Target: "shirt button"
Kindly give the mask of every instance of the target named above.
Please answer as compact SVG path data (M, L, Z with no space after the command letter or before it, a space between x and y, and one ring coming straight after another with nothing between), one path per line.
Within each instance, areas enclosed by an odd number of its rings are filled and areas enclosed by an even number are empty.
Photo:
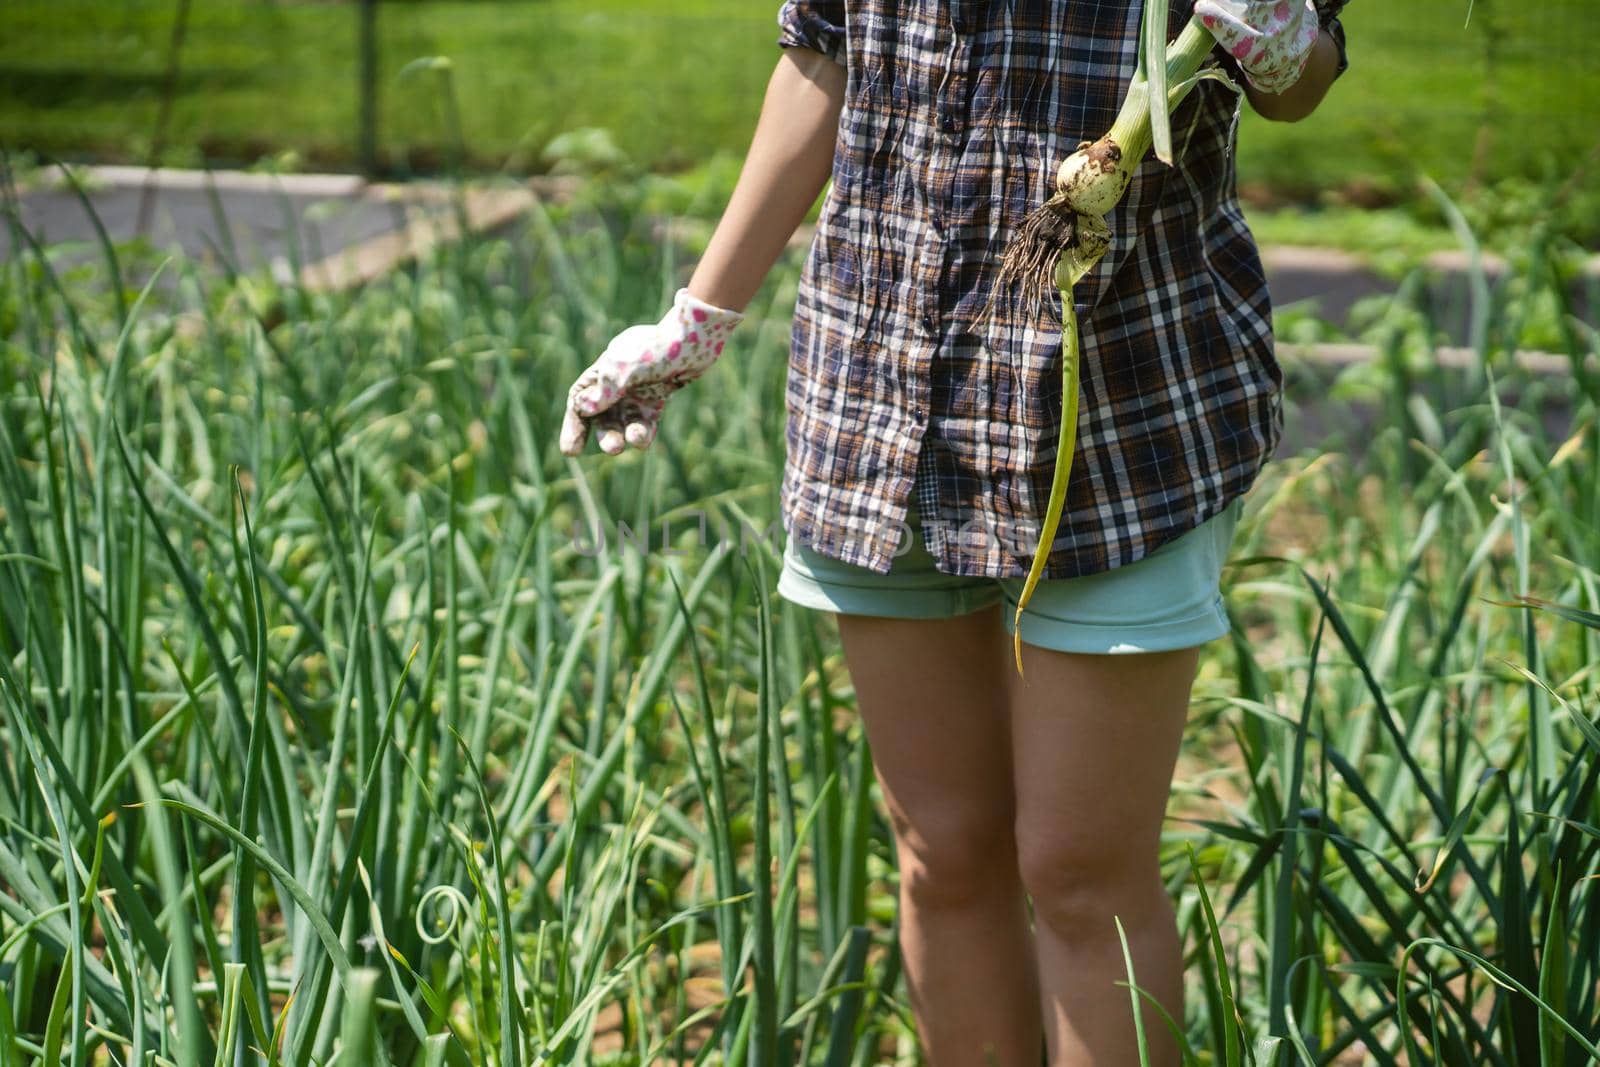
M954 115L947 111L942 116L941 123L943 131L947 134L954 135L957 131L958 124Z
M920 321L922 326L925 331L931 334L935 331L935 324L933 315L929 312L922 312Z

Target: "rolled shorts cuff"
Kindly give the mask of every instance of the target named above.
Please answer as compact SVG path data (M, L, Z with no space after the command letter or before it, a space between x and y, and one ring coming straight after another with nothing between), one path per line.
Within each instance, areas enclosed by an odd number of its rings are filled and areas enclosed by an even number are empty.
M776 592L785 599L804 607L831 612L908 619L941 619L970 613L1000 601L1002 593L998 585L981 585L968 578L955 577L944 585L886 588L883 576L859 567L871 581L854 582L830 573L824 580L809 572L791 545L786 550Z
M1184 618L1098 624L1057 618L1034 611L1032 605L1022 613L1021 638L1025 643L1057 651L1094 654L1154 653L1201 645L1228 634L1231 628L1222 596L1219 592L1210 606L1202 612ZM1009 635L1016 630L1016 600L1008 593L1005 597L1006 610L1002 613L1005 630Z

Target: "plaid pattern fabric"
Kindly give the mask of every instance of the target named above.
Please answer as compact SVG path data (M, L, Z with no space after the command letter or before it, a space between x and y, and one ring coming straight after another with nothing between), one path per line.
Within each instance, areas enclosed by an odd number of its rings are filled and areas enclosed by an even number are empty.
M786 389L786 460L780 495L785 531L817 552L882 573L889 571L911 505L939 569L958 576L1025 576L1049 496L1062 412L1059 292L1030 308L1016 291L1002 296L992 323L980 322L1005 246L1023 217L1052 194L1055 168L1080 143L1109 131L1135 66L1141 6L1132 0L787 0L778 11L779 45L814 48L844 64L848 77L831 183L800 281ZM1280 369L1275 360L1264 271L1236 199L1233 152L1239 97L1225 85L1206 81L1173 116L1176 168L1147 157L1110 222L1113 246L1073 295L1083 326L1078 439L1066 507L1043 575L1072 578L1132 563L1217 514L1249 488L1281 437ZM1188 19L1190 5L1179 0L1173 13L1173 33Z

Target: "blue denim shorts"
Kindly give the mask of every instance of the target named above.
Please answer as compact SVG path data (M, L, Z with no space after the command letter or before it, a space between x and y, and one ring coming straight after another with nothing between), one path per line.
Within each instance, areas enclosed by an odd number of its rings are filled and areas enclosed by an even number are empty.
M1105 654L1163 651L1200 645L1230 632L1220 588L1220 576L1243 505L1242 497L1231 502L1222 512L1142 559L1105 572L1075 578L1039 581L1021 619L1022 641L1058 651ZM1015 629L1016 604L1026 579L959 576L939 572L924 545L914 504L906 517L913 541L885 575L825 556L787 538L776 593L794 603L823 611L908 619L943 619L1003 603L1002 618L1008 635Z

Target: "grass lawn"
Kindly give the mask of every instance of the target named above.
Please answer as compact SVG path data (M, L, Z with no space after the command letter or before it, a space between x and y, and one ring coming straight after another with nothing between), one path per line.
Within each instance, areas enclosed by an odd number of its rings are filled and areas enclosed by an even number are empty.
M380 9L380 150L392 165L436 166L452 139L438 79L423 75L400 77L401 69L420 56L448 56L459 100L461 132L470 155L479 164L538 168L537 151L563 129L608 126L641 162L676 169L719 149L740 151L748 139L767 74L778 56L774 14L724 0L680 0L642 5L615 0L499 0L492 2L384 3ZM307 167L345 167L354 163L357 126L356 8L352 5L211 0L193 7L169 137L168 159L181 165L206 158L248 163L283 149L296 150ZM20 0L7 4L0 54L0 139L14 146L144 161L156 126L175 0Z
M1587 0L1543 0L1538 4L1477 3L1470 25L1465 22L1466 1L1428 0L1372 5L1357 1L1345 15L1352 66L1311 121L1275 126L1249 115L1241 135L1241 180L1265 182L1288 189L1407 181L1415 170L1429 174L1448 187L1458 187L1476 169L1480 178L1567 176L1600 145L1600 72L1590 45L1600 25L1600 8Z
M473 166L538 171L544 145L563 130L606 127L634 160L653 169L678 170L719 151L738 157L746 145L777 50L774 0L447 0L391 2L380 7L380 150L387 167L402 172L439 167L454 140L441 78L401 69L421 56L449 56L463 144ZM1356 3L1347 15L1352 67L1311 122L1273 125L1248 115L1241 136L1241 181L1253 201L1318 205L1333 197L1359 205L1414 198L1418 173L1456 192L1479 180L1516 178L1555 183L1570 179L1598 146L1600 69L1588 48L1600 26L1600 9L1589 0L1549 0L1533 5L1478 1L1469 25L1466 0L1413 0L1404 4ZM288 152L279 162L310 169L352 167L356 141L356 18L354 5L263 0L211 0L193 7L163 159L175 164L250 163ZM177 0L8 0L0 42L0 145L81 158L146 161L156 127ZM1571 183L1592 203L1596 183L1581 176Z

